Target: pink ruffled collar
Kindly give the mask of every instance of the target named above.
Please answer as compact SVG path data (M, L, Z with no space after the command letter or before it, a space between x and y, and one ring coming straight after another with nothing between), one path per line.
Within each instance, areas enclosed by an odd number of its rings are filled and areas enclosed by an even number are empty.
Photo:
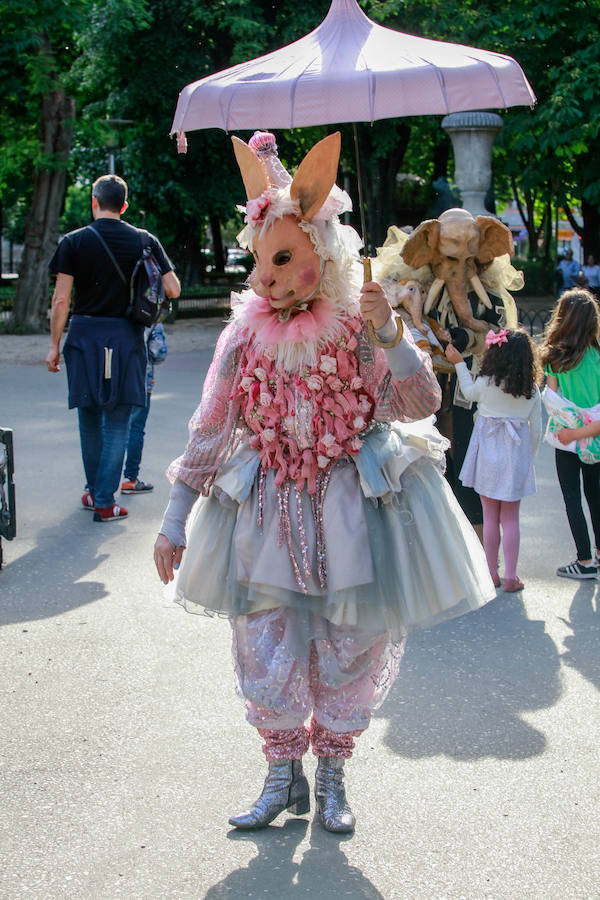
M271 307L268 301L249 290L240 295L233 308L234 319L247 331L253 345L259 353L263 353L290 373L299 372L303 367L315 365L319 355L328 344L336 342L343 333L347 315L341 313L329 298L320 295L311 302L309 308L295 313L286 321L279 320L279 312Z
M283 344L312 343L323 346L330 341L331 335L341 331L341 322L331 301L324 297L317 297L310 304L309 308L293 313L287 321L280 321L279 311L272 308L268 300L255 294L245 302L241 319L260 345L271 346Z

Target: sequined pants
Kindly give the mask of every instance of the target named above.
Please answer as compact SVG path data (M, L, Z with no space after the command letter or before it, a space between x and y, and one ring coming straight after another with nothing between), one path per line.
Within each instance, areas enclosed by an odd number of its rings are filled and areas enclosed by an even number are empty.
M265 743L263 748L267 759L298 759L307 751L310 742L316 755L351 757L355 737L368 727L372 711L383 702L396 676L404 645L391 640L388 634L373 635L363 629L334 625L322 616L294 608L281 607L235 618L233 622L233 654L238 692L246 704L248 721L257 728ZM309 729L304 724L313 712Z

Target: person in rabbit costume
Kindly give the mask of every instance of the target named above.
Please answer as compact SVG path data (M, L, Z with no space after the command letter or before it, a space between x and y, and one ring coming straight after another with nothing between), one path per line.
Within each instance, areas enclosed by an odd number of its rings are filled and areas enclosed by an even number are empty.
M315 789L317 811L324 828L337 832L352 831L356 822L345 796L343 765L394 681L407 633L476 608L495 595L482 548L441 475L446 442L432 426L441 396L428 354L420 350L393 314L378 283L362 283L359 235L337 217L351 207L349 197L335 185L340 147L339 132L314 145L292 179L278 160L274 136L257 132L248 145L233 137L233 145L248 197L240 242L256 259L248 290L232 295L232 317L218 342L183 454L167 469L172 493L155 547L156 569L165 583L176 577L176 600L189 611L219 613L231 617L236 685L246 704L247 718L263 739L268 771L261 795L249 810L228 820L238 829L264 827L285 809L300 815L309 811L309 788L301 760L310 745L318 760Z

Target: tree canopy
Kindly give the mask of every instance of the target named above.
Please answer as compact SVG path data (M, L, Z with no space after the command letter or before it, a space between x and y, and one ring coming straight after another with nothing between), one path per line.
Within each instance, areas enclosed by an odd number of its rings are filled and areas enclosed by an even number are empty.
M85 224L89 215L89 188L93 179L107 170L109 153L131 189L131 220L158 233L186 282L200 279L205 264L201 249L210 241L219 257L222 227L231 220L243 193L226 134L214 129L191 134L186 156L177 155L169 131L178 93L190 81L287 44L313 29L326 15L330 0L203 0L71 0L66 4L47 0L0 0L3 26L0 60L3 94L0 110L0 224L15 228L25 209L25 256L21 279L34 306L16 311L23 326L42 325L49 292L45 268L58 234L59 215L67 229ZM583 237L585 252L600 256L600 175L593 155L600 127L600 0L576 0L567 8L556 0L506 0L502 5L485 0L360 0L368 16L389 27L431 38L471 45L512 55L521 64L539 99L535 109L515 108L503 112L504 127L496 142L494 165L497 192L517 198L535 250L539 234L549 235L550 218L559 203ZM372 239L379 242L399 209L418 217L431 211L433 180L451 174L452 152L438 117L416 117L359 127L361 156ZM298 129L278 135L282 158L295 165L311 143L328 129ZM343 168L351 182L355 176L351 126L343 126ZM400 172L420 176L398 188ZM576 208L583 215L583 227L572 217Z

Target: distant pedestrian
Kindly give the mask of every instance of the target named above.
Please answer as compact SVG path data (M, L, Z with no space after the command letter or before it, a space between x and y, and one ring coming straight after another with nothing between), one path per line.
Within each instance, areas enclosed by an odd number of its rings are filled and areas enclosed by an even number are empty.
M548 324L540 355L547 377L547 386L581 409L587 419L598 418L599 411L593 409L600 404L600 315L597 302L589 291L578 289L563 293ZM592 579L598 575L598 555L600 548L600 462L584 462L577 452L577 442L569 443L569 429L564 429L568 434L558 434L559 441L567 446L555 448L556 469L571 531L576 545L577 558L573 563L557 568L557 576L575 579ZM595 540L595 555L592 556L590 539L581 498L581 480L589 509ZM586 436L594 435L594 428L585 427Z
M82 458L87 482L82 501L84 508L94 511L94 522L119 521L128 515L127 509L116 504L114 495L119 486L132 406L146 407L146 352L143 327L132 323L126 315L130 300L128 285L135 265L149 243L160 267L165 294L171 298L179 295L180 285L172 264L156 237L119 220L127 208L127 184L116 175L105 175L95 181L92 188L92 208L93 224L69 233L62 238L49 266L56 279L51 312L51 342L46 361L48 372L59 372L60 342L69 313L71 294L74 288L73 308L66 341L63 348L69 387L69 408L78 408ZM111 252L123 274L122 279L111 257Z
M559 289L559 293L565 290L570 289L576 286L578 277L580 273L580 266L573 258L573 253L571 249L567 249L564 257L559 263L556 270L560 280Z
M154 368L165 360L167 353L167 344L163 324L157 323L150 327L145 329L145 339L147 350L146 390L146 403L144 407L136 406L132 409L129 422L129 429L126 458L124 472L124 479L121 485L121 494L134 494L147 493L153 490L153 485L138 479L144 443L146 422L149 412L152 392L154 384Z
M587 258L587 262L582 268L582 274L585 280L585 286L596 298L600 298L600 265L595 262L594 256L590 254Z
M474 380L459 352L450 343L446 351L447 358L455 364L461 391L467 399L478 403L477 418L459 477L464 485L474 488L480 496L483 510L483 542L490 573L496 588L501 584L498 572L498 553L502 542L505 569L504 592L515 592L525 587L516 572L520 544L519 511L521 500L536 491L533 458L538 451L542 436L540 392L537 385L541 376L534 346L528 334L522 331L502 329L497 333L489 331L478 377Z

